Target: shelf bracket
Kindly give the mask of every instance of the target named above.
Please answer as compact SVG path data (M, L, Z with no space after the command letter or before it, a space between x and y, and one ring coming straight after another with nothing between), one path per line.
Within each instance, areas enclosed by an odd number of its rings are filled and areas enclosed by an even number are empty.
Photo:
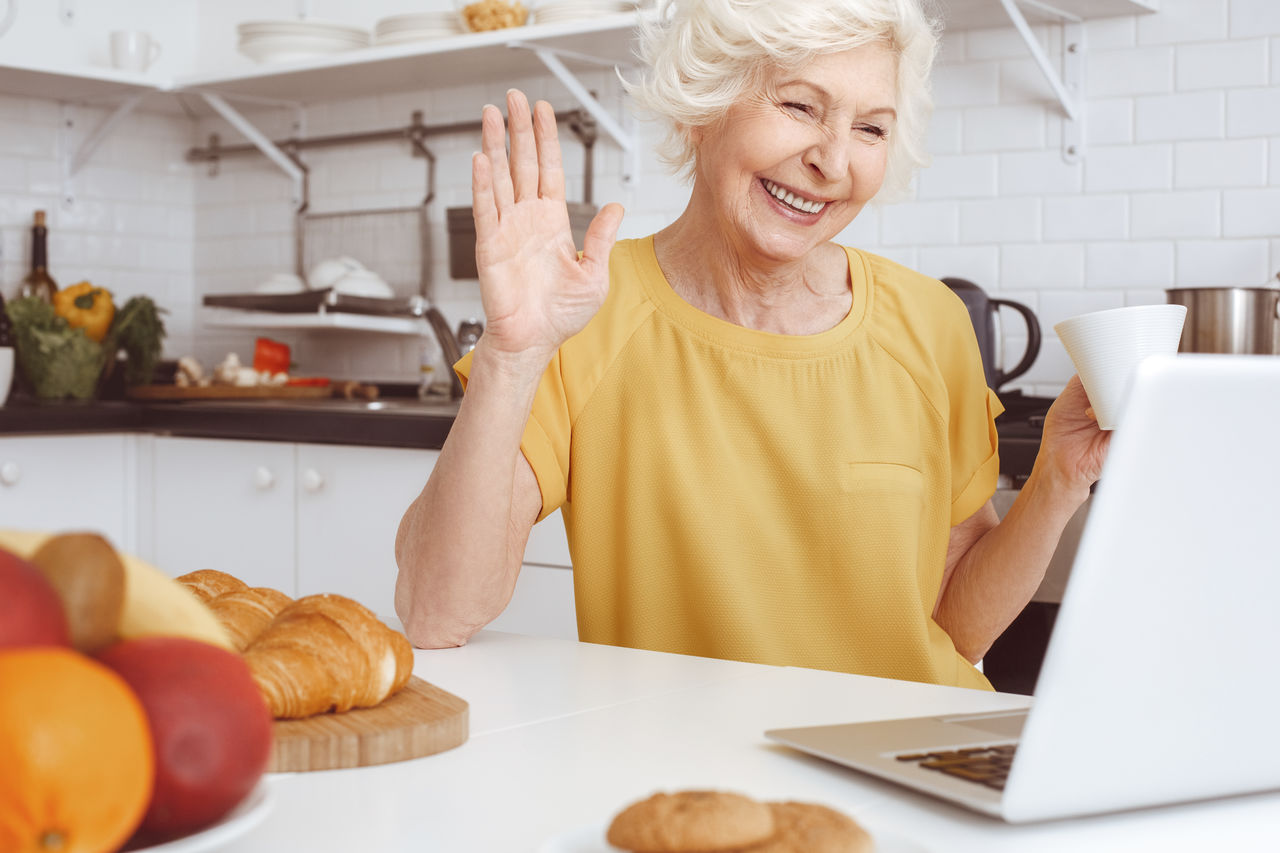
M131 96L117 107L113 113L104 120L78 148L70 163L69 175L73 176L83 168L99 145L111 134L118 124L130 114L144 98L145 93L139 93Z
M1037 0L999 0L1058 100L1064 113L1062 154L1066 162L1077 162L1083 154L1084 140L1083 132L1084 34L1083 20L1077 16ZM1056 68L1027 22L1018 1L1058 18L1062 27L1064 49L1061 72Z
M283 171L294 182L293 200L295 207L304 203L305 193L305 173L290 156L278 147L241 114L232 107L220 96L210 92L201 91L197 93L223 118L242 134L257 148Z
M569 91L581 105L625 153L622 179L625 185L631 185L639 174L640 150L633 119L626 115L621 123L612 116L564 64L561 56L615 70L618 63L578 53L517 41L506 43L509 48L530 50L538 59Z

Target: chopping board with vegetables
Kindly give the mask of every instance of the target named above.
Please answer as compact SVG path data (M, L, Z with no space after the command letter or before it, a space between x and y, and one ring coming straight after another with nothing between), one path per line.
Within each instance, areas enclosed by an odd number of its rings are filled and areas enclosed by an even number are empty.
M274 745L268 770L274 772L291 772L347 768L388 763L427 756L461 745L469 736L469 707L466 701L420 678L411 677L405 687L376 707L325 714L294 720L277 720L274 724Z

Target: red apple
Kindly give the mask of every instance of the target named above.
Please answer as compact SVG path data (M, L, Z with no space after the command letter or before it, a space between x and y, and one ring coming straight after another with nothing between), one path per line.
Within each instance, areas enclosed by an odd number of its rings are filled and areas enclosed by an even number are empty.
M139 831L146 837L168 838L193 832L220 819L248 795L266 769L272 747L272 716L245 662L236 654L203 642L180 637L158 636L124 640L105 648L96 657L124 678L141 700L150 724L156 764L155 790Z
M0 648L8 647L53 645L70 646L70 634L67 619L60 596L54 586L34 564L4 549L0 549Z

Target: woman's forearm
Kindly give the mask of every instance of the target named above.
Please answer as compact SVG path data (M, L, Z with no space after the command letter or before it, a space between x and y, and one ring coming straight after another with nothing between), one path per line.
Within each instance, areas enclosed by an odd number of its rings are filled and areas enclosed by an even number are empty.
M528 524L512 522L514 483L520 441L530 412L534 392L547 360L517 359L490 350L482 337L475 350L467 388L455 421L426 485L402 518L396 537L396 558L399 569L395 597L396 610L411 641L419 647L444 647L459 645L499 614L511 596L528 532Z
M944 591L934 619L951 637L958 651L970 661L977 662L1029 602L1042 581L1065 527L1088 495L1088 489L1067 488L1054 481L1052 475L1037 465L1002 520L984 533L960 559Z

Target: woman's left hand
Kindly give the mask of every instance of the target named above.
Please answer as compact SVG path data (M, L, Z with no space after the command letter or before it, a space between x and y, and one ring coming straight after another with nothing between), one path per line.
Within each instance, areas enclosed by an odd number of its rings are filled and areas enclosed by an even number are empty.
M1075 375L1052 405L1046 417L1036 466L1048 465L1048 472L1066 488L1081 491L1081 501L1088 493L1088 489L1099 478L1111 438L1111 432L1099 429L1079 377Z

